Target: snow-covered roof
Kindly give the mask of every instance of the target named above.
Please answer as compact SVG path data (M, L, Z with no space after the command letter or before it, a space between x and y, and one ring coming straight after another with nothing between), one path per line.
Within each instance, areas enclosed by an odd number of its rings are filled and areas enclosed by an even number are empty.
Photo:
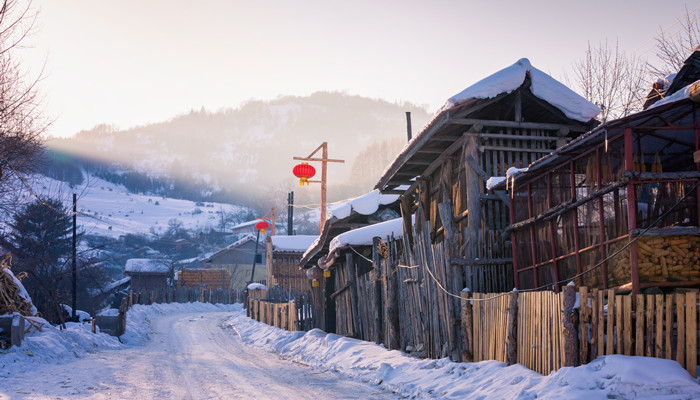
M231 228L232 230L236 230L242 228L253 226L262 220L258 219L257 219L255 220L249 221L238 224Z
M318 235L295 235L291 236L281 235L271 236L273 251L303 252L307 250L309 247L318 237Z
M354 212L364 215L370 215L376 212L380 205L384 205L393 203L398 199L399 195L392 195L380 194L379 190L375 189L369 193L335 205L331 209L331 216L340 219L346 218Z
M130 259L125 262L124 273L156 273L161 274L170 272L172 262L168 259Z
M374 237L386 238L390 236L399 237L403 235L403 218L397 218L388 221L360 228L343 233L337 236L331 240L329 248L329 254L340 248L348 246L371 245Z
M649 109L655 108L660 106L666 104L686 99L690 97L690 87L699 82L700 80L688 85L677 91L671 95L660 100L649 106Z
M547 74L532 66L527 58L522 58L512 65L481 80L448 99L443 109L448 109L472 99L483 99L492 98L503 93L509 93L519 88L526 78L526 73L530 74L531 82L530 91L537 97L549 103L559 109L569 118L583 122L588 122L600 113L600 108L582 97L563 84L553 78Z

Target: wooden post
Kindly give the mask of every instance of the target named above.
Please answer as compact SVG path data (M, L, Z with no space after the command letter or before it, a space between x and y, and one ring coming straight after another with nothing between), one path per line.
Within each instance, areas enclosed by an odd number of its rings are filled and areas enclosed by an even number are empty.
M576 287L567 285L563 289L563 298L564 338L564 366L575 366L579 365L578 354L579 347L578 342L578 330L576 326L576 311L574 307L576 299Z
M351 309L352 317L351 315L352 325L352 336L359 339L361 336L360 317L358 309L358 298L356 276L356 269L354 263L353 254L350 252L346 252L346 265L348 273L348 282L350 285Z
M383 342L383 325L381 289L380 262L380 257L378 252L378 248L380 241L380 237L374 237L372 251L373 261L372 278L371 280L374 286L374 339L375 343L380 344Z
M379 261L383 264L383 278L385 298L385 305L387 325L387 348L396 349L400 349L400 336L398 304L398 286L395 268L394 261L391 255L387 259ZM389 255L392 250L388 249Z
M478 251L480 232L481 218L481 182L478 174L472 167L469 162L465 162L467 194L468 217L467 236L466 241L468 245L466 253L467 257L474 259L479 256ZM477 139L476 135L469 135L467 139L467 145L465 155L467 157L471 156L478 164L479 156ZM472 287L473 283L472 278L472 269L469 269L466 278L467 287L478 292L479 288Z
M508 318L506 350L506 362L509 366L517 363L517 327L518 305L518 292L512 292L509 294L508 313Z
M474 362L473 352L474 350L473 341L473 314L472 305L470 301L472 294L468 292L461 292L461 326L463 342L462 362Z

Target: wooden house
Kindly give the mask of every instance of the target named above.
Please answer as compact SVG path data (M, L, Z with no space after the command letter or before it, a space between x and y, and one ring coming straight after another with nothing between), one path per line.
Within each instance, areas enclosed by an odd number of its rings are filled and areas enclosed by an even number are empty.
M316 326L328 332L335 332L335 297L331 296L336 290L335 281L332 274L334 269L329 268L329 250L332 240L339 235L348 231L399 217L399 206L396 195L381 195L377 189L373 191L348 201L337 204L331 207L330 214L321 230L320 236L306 250L298 264L299 268L306 269L319 266L329 272L330 276L321 280L319 287L312 287L312 293L315 315L319 317L315 320Z
M446 242L453 268L463 266L463 276L454 277L459 281L456 287L465 285L475 291L507 291L513 288L510 248L500 238L509 221L508 199L502 191L487 191L485 184L490 177L503 176L509 168L526 166L594 126L598 108L546 74L530 65L527 59L522 60L482 80L449 99L446 104L420 133L412 139L375 185L383 193L399 194L406 228L410 227L409 216L416 214L416 234L429 236L430 244Z
M266 241L267 267L267 276L266 283L271 287L278 285L284 290L288 292L304 292L310 289L310 282L306 275L305 270L299 268L298 264L301 259L304 252L318 239L318 235L295 235L291 236L281 235L269 236Z
M253 280L255 282L260 282L265 280L267 276L265 258L266 246L262 238L256 246L256 236L252 235L248 235L234 243L206 257L202 261L202 265L206 268L226 269L231 275L231 289L238 290L244 289L251 280L251 274L255 259L255 270Z
M172 262L168 259L142 259L127 259L124 269L124 274L131 278L131 289L135 292L145 292L159 290L164 290L171 285L173 276Z
M635 293L650 287L700 286L700 205L698 201L700 176L699 130L700 126L700 80L684 88L677 84L672 84L665 98L644 111L606 123L536 162L510 178L511 225L507 228L513 247L513 267L516 288L525 289L559 286L569 281L595 288L615 288L631 290ZM677 76L694 76L691 72Z
M543 72L533 67L527 59L521 59L514 64L476 83L449 99L433 118L406 146L380 177L376 187L384 194L399 194L405 234L395 257L405 268L392 265L385 273L399 276L399 304L411 304L400 317L402 345L422 349L427 356L436 358L448 356L454 360L464 359L460 325L462 307L459 293L464 290L483 293L511 291L514 286L511 248L509 242L501 239L510 219L509 201L504 191L487 190L486 182L493 177L504 176L511 167L523 168L598 125L594 118L601 110Z

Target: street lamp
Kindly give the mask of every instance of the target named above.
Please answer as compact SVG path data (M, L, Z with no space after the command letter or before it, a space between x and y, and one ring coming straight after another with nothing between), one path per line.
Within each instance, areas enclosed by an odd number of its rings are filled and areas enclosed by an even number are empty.
M254 279L254 275L256 264L259 239L260 234L265 234L265 230L270 227L270 224L264 220L262 220L256 223L255 227L257 231L255 247L253 265L252 263L251 277L249 283L253 283Z

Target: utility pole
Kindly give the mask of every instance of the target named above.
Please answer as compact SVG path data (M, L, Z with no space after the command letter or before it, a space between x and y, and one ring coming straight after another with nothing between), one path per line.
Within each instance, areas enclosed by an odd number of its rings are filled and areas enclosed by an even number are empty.
M294 197L294 193L293 191L288 193L288 212L287 233L289 236L294 235L293 228L293 211Z
M73 217L72 240L72 314L71 318L74 322L76 321L77 297L77 274L76 251L76 242L77 220L77 197L76 193L73 193Z
M327 142L324 142L307 157L293 157L294 160L305 161L317 161L322 163L321 172L321 181L310 181L308 182L321 183L321 201L320 230L321 232L326 220L326 202L327 180L327 162L333 162L344 163L344 160L332 159L328 159L328 155ZM322 158L312 158L320 149L322 152Z

